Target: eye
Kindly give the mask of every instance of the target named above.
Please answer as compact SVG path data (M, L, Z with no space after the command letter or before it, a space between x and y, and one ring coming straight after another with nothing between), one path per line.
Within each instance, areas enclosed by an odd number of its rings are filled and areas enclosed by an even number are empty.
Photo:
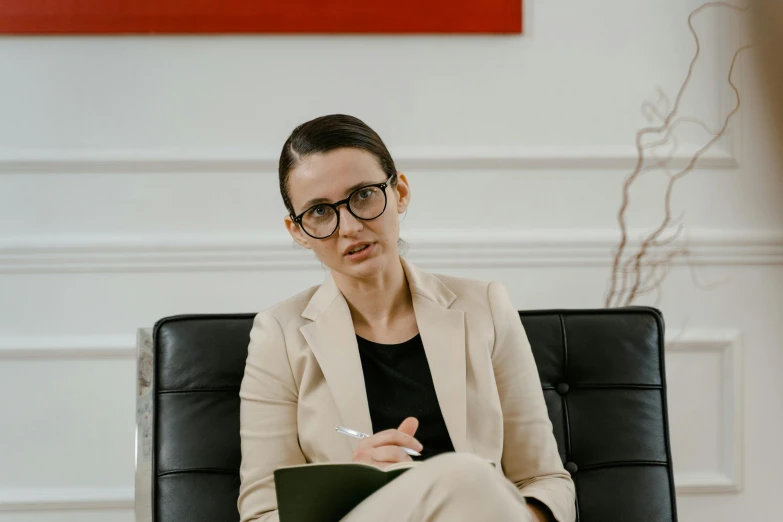
M330 206L324 205L316 205L308 210L303 217L303 219L312 221L315 220L327 220L332 218L333 212Z
M360 190L359 194L358 194L361 199L366 199L372 196L374 192L374 188L370 187L371 188L367 188Z

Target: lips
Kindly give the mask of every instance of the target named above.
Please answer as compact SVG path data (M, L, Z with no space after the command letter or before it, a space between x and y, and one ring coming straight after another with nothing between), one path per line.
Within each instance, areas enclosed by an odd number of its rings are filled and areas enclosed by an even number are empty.
M369 242L361 242L359 243L355 243L351 245L344 251L344 255L349 255L352 253L357 253L353 251L359 251L364 247L370 246L373 243Z

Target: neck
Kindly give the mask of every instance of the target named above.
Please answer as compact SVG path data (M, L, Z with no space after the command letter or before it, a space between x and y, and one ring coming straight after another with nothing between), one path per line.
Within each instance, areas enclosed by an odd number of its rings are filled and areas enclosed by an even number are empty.
M412 306L412 300L408 283L400 258L396 256L383 270L369 278L356 278L333 272L332 275L338 288L346 299L355 324L384 326L393 322L394 318L407 312Z

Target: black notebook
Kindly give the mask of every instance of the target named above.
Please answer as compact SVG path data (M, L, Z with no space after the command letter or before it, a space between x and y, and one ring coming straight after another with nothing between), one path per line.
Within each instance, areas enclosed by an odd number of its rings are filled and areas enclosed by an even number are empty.
M424 463L423 461L413 461L393 464L383 470L369 464L357 463L317 463L278 468L274 473L276 492L280 522L338 522L366 498L408 470ZM495 466L489 459L488 464Z
M390 466L383 470L369 464L355 463L318 463L278 468L274 473L274 477L280 522L337 522L362 501L412 467L422 462L402 462Z

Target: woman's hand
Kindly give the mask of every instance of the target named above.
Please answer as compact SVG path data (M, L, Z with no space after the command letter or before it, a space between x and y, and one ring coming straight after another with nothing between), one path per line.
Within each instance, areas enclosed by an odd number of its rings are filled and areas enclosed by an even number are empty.
M411 417L405 419L397 429L391 429L380 432L361 440L352 458L353 462L359 462L373 465L383 469L394 463L400 462L411 461L411 457L401 449L401 446L421 452L423 446L413 437L418 427L418 419Z

